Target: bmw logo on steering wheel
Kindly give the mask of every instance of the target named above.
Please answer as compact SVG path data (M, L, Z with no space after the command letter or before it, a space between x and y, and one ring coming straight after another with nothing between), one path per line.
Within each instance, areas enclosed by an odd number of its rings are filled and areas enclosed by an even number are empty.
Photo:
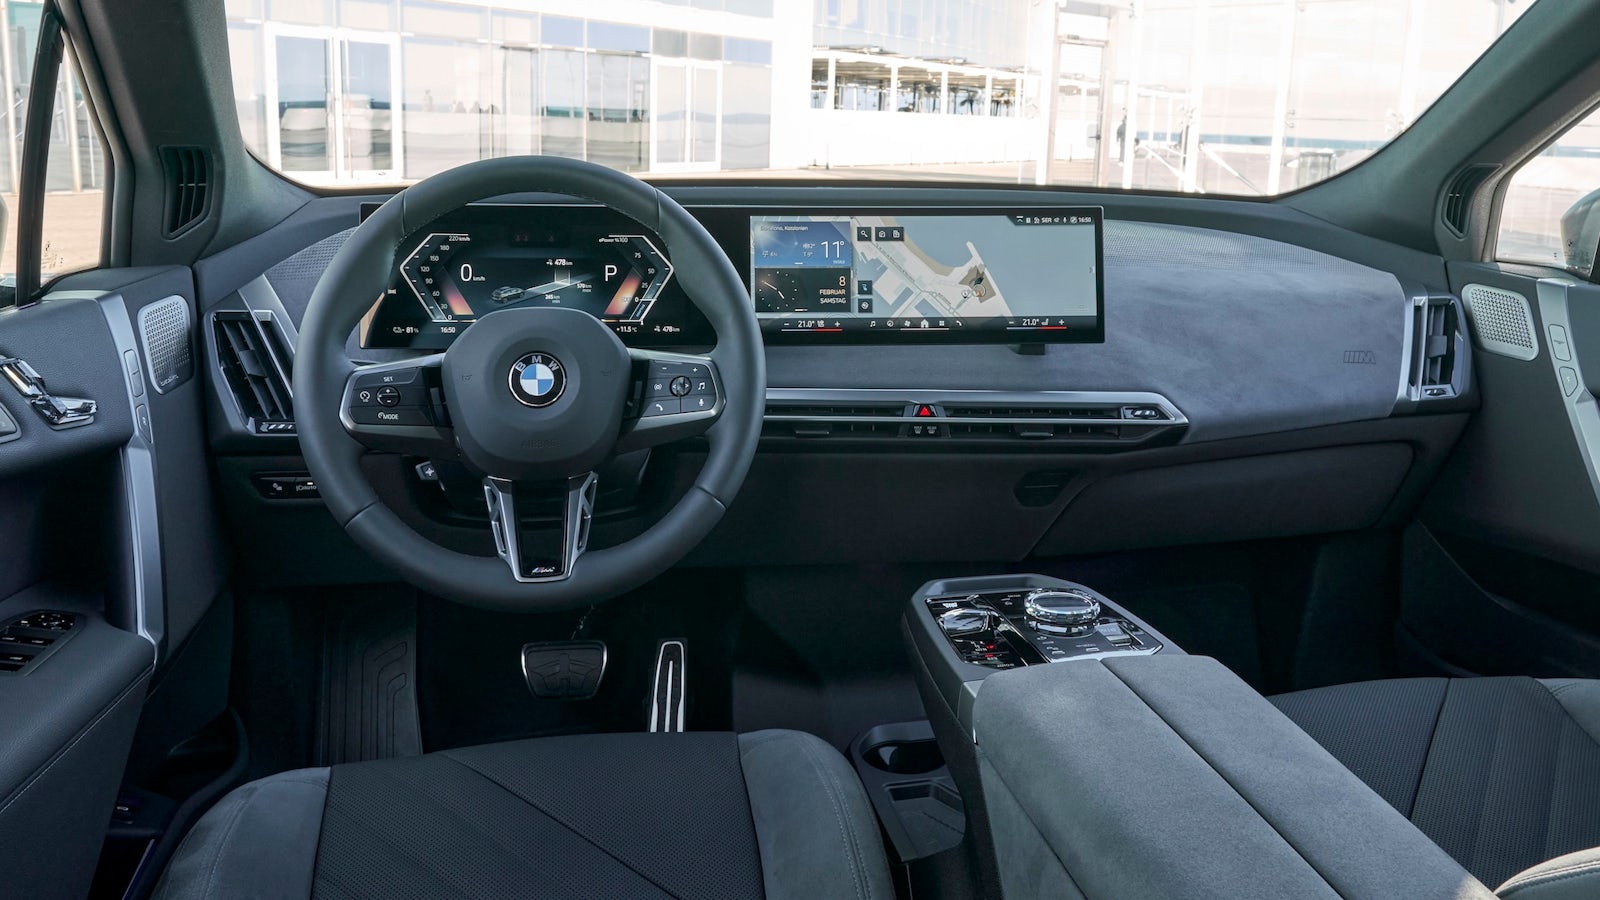
M562 394L566 385L566 375L561 362L551 355L543 353L529 353L519 358L511 367L509 381L511 391L518 401L529 407L542 408L555 402Z

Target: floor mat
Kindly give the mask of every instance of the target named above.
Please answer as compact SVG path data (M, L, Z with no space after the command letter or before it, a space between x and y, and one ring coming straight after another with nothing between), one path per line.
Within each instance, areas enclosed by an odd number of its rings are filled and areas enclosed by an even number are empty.
M416 601L399 602L393 597L383 596L364 601L338 605L330 610L323 637L322 682L323 699L313 751L316 766L420 754L422 747L417 698Z

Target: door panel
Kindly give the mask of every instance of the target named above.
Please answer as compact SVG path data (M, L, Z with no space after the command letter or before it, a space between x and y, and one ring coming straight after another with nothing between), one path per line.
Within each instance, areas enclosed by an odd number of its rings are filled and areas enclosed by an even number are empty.
M1600 409L1588 380L1600 381L1600 287L1562 278L1540 278L1539 270L1480 263L1453 263L1448 267L1452 289L1460 294L1470 285L1480 285L1527 299L1533 355L1484 342L1507 327L1521 335L1520 314L1514 301L1495 306L1503 319L1480 313L1472 321L1478 352L1474 357L1482 404L1423 506L1420 518L1427 531L1408 536L1408 575L1402 617L1410 631L1445 663L1473 672L1600 676L1600 531Z
M66 612L75 619L65 638L16 628L0 649L0 843L6 896L82 896L91 877L119 784L154 769L170 749L224 710L227 690L228 629L201 628L222 595L223 572L204 451L200 370L174 362L194 352L193 280L188 268L89 271L66 278L39 304L0 311L0 354L23 358L42 377L49 392L95 400L96 412L89 423L62 430L52 429L8 382L0 381L0 404L19 428L14 438L0 445L0 528L0 630L37 611ZM161 679L178 661L205 660L188 666L182 678Z

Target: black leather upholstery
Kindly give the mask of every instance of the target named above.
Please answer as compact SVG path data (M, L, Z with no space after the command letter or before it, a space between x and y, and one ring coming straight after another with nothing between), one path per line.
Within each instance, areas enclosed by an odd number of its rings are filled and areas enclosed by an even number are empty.
M1322 688L1271 698L1279 708L1485 884L1498 885L1529 868L1559 856L1600 845L1600 681L1542 682L1528 678L1392 680Z
M426 755L286 773L246 785L225 798L195 826L169 867L157 896L166 900L229 898L577 898L606 897L800 900L818 897L889 900L893 894L878 830L861 786L842 756L817 738L796 732L770 731L744 735L692 733L576 736L488 745Z

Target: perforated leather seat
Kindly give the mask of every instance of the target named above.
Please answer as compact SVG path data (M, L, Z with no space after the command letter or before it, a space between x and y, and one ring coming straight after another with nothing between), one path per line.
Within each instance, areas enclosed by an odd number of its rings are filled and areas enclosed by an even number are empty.
M1316 689L1271 698L1277 707L1486 885L1500 885L1501 897L1600 896L1600 881L1579 881L1600 873L1600 818L1600 681L1517 678L1430 679L1376 681ZM1537 872L1518 873L1567 854L1578 854Z
M156 896L170 900L214 898L727 898L890 900L894 896L876 821L856 774L834 749L813 736L789 730L746 734L630 734L562 737L496 744L404 758L287 772L245 785L226 797L197 823L165 872Z

